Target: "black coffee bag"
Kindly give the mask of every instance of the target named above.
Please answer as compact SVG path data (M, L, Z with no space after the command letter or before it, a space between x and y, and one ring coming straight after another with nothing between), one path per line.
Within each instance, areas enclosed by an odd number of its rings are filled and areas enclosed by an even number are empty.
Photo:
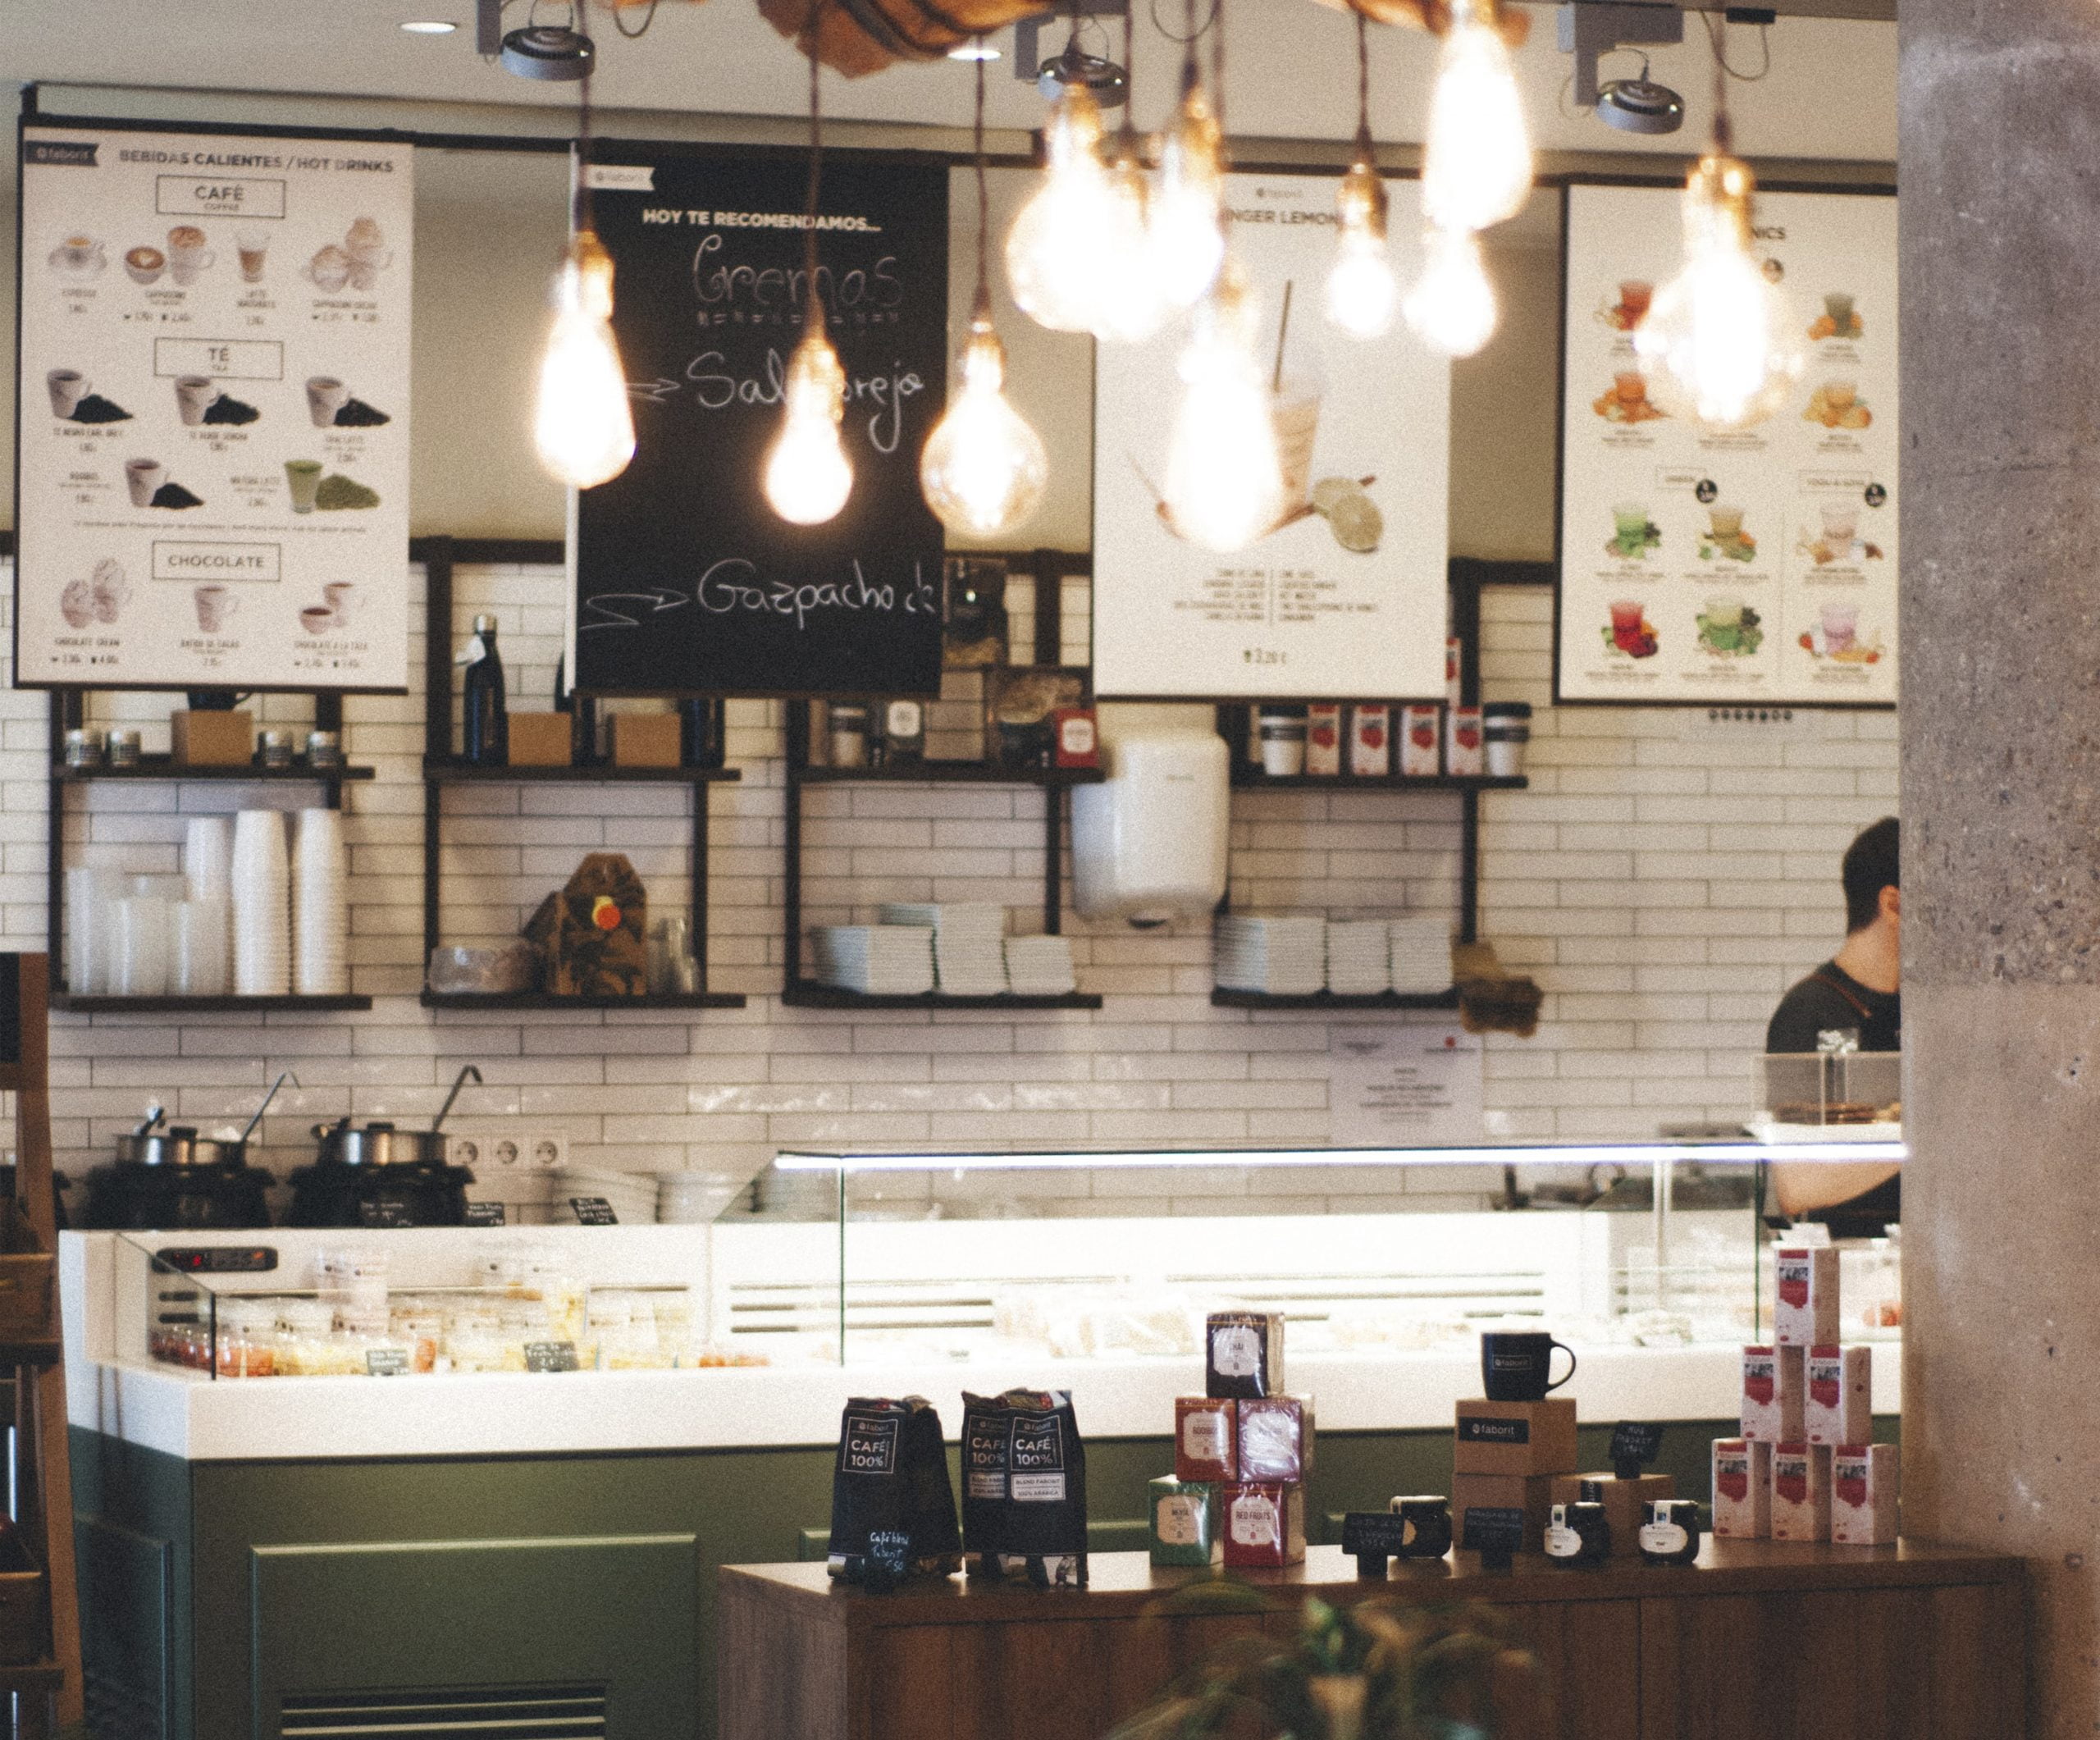
M998 1556L1004 1550L1011 1431L1010 1414L1002 1398L980 1396L965 1391L961 1455L961 1516L964 1546L972 1574L998 1575Z
M947 1573L961 1568L961 1541L938 1412L924 1398L911 1396L901 1400L856 1398L843 1410L838 1457L835 1467L829 1565L831 1576L880 1589L906 1576Z
M1084 1585L1088 1578L1084 1453L1069 1392L1016 1389L996 1397L966 1396L964 1457L966 1535L968 1549L982 1569L1022 1575L1040 1585Z

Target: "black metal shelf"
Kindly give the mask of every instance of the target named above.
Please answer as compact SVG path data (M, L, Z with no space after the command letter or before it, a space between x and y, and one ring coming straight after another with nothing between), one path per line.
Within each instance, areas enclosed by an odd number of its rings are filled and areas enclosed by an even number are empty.
M318 769L299 764L287 768L272 768L250 764L212 765L177 764L170 755L153 754L143 756L136 766L73 767L56 762L52 770L53 779L67 783L107 781L194 781L232 783L294 783L336 784L345 782L368 782L375 778L375 770L361 765Z
M838 768L824 765L804 766L797 775L801 783L979 783L1037 787L1052 790L1102 782L1107 776L1102 768L1007 768L982 762L943 760L902 763L869 769Z
M1385 993L1355 994L1322 991L1309 993L1267 993L1218 987L1212 990L1211 999L1213 1006L1255 1010L1367 1011L1391 1010L1451 1010L1459 1007L1457 989L1430 993Z
M577 766L485 765L451 758L425 757L423 779L432 784L488 783L551 783L591 784L608 783L655 783L690 785L737 782L742 779L742 770L734 768Z
M165 994L133 996L60 993L52 993L50 1002L52 1008L87 1013L168 1012L200 1013L314 1012L365 1011L373 1007L371 996L354 994L213 995Z
M426 989L420 995L423 1007L449 1010L525 1010L628 1011L742 1008L747 1003L744 994L726 993L651 993L641 996L596 995L569 995L535 991L499 993L441 993Z
M1237 789L1478 792L1526 789L1529 781L1523 776L1462 775L1459 774L1359 776L1346 774L1308 774L1276 776L1235 760L1230 783Z
M782 1003L793 1007L842 1009L956 1009L1039 1008L1090 1010L1102 1007L1102 998L1099 994L1080 993L1029 994L1009 993L960 995L937 992L912 994L868 993L805 980L788 982L782 993Z

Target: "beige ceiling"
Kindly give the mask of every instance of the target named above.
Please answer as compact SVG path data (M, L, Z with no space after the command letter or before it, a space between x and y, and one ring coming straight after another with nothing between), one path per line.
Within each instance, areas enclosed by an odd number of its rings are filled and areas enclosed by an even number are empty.
M0 0L0 78L71 85L286 94L324 101L256 108L257 117L280 122L303 112L335 124L346 118L336 99L391 99L418 106L396 116L404 125L435 125L433 103L460 127L561 126L574 87L534 85L477 57L468 0ZM795 53L760 18L751 0L665 0L648 35L623 42L595 7L589 26L601 44L596 99L641 126L652 114L789 117L801 112L805 75ZM1771 76L1731 87L1742 148L1755 155L1892 162L1895 155L1896 31L1892 24L1786 17L1770 31ZM1352 130L1353 38L1348 18L1308 0L1233 0L1227 42L1230 128L1237 136L1282 140L1341 140ZM1655 52L1652 75L1692 98L1694 124L1676 139L1650 142L1615 133L1564 105L1569 60L1555 50L1553 9L1541 6L1519 64L1539 144L1564 152L1682 151L1704 123L1713 75L1704 32L1693 20L1684 46ZM852 83L826 76L826 108L842 119L947 128L968 125L970 69L944 62L901 67ZM1374 126L1381 140L1418 140L1433 46L1415 32L1374 30ZM1139 120L1155 124L1171 97L1175 50L1147 24L1142 2L1137 56ZM1040 119L1040 101L1002 65L991 77L991 121L997 127L1029 128ZM1756 30L1732 31L1730 58L1752 71L1760 58ZM402 21L427 16L459 24L450 37L413 37L398 29ZM52 92L50 108L84 108L89 93ZM539 0L543 22L566 16L561 0ZM506 25L525 22L528 0L510 0ZM1633 73L1638 61L1622 53L1607 72ZM1163 16L1179 16L1176 0L1162 0Z

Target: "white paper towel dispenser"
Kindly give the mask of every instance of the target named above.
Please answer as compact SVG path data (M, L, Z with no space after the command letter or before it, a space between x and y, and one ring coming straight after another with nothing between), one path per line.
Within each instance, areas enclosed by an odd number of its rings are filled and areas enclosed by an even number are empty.
M1110 703L1098 708L1105 781L1072 788L1073 899L1077 911L1088 917L1124 917L1138 925L1160 924L1177 915L1208 916L1226 891L1229 828L1229 752L1209 706Z

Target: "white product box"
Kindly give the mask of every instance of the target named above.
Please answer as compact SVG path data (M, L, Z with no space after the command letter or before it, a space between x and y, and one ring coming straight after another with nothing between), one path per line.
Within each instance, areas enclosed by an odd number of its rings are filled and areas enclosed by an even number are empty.
M1308 775L1339 775L1342 766L1342 708L1338 703L1315 703L1308 707L1308 729L1305 771Z
M1861 1546L1894 1544L1898 1537L1899 1450L1894 1444L1867 1444L1838 1446L1832 1453L1833 1471L1829 1540L1837 1544Z
M1746 1439L1772 1443L1806 1440L1804 1400L1806 1349L1789 1346L1749 1345L1743 1348L1741 1436Z
M1856 1446L1871 1441L1871 1346L1811 1346L1806 1354L1806 1387L1804 1404L1804 1436L1810 1443Z
M1795 1441L1774 1445L1772 1458L1771 1539L1806 1543L1828 1541L1831 1538L1833 1450L1828 1447Z
M1801 1348L1837 1342L1840 1337L1839 1251L1833 1246L1779 1248L1775 1254L1776 1298L1774 1310L1774 1339L1778 1344Z
M1401 728L1399 733L1399 771L1405 777L1433 777L1441 771L1440 708L1436 704L1413 704L1404 708Z
M1712 1535L1719 1539L1767 1539L1771 1532L1772 1445L1738 1438L1714 1440L1712 1447Z

